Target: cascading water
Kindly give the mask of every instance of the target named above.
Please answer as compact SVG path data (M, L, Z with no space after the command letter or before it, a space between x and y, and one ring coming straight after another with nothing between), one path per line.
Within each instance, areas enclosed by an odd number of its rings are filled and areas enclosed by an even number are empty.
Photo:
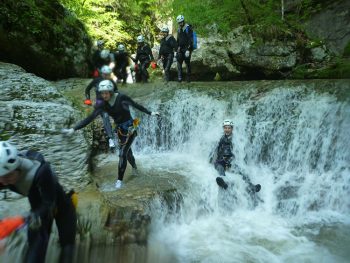
M160 172L175 171L186 178L188 185L181 193L183 199L177 213L168 213L160 200L152 205L153 218L149 242L161 243L173 252L177 262L347 262L349 257L350 237L350 142L349 138L350 124L350 98L343 98L313 89L313 85L294 85L284 86L281 82L273 88L257 90L253 87L241 89L222 90L204 89L178 89L171 98L159 104L159 99L150 98L150 108L155 109L159 106L163 119L143 118L135 148L143 170ZM217 173L208 161L210 153L222 134L221 122L228 118L235 123L233 140L235 163L243 174L248 175L253 183L260 183L263 189L257 194L260 200L255 208L240 175L231 170L226 177L229 187L227 191L219 190L215 180Z

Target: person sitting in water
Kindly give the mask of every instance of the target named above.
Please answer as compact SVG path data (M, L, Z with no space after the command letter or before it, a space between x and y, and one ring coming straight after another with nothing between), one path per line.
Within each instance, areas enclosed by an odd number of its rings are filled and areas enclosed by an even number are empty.
M62 132L69 135L74 133L75 131L83 128L93 121L94 119L104 111L108 113L113 118L117 128L117 133L119 140L120 151L119 154L118 181L117 179L115 186L118 189L123 186L123 179L127 164L127 160L136 171L137 168L131 148L132 143L137 135L136 129L138 125L138 119L133 119L131 115L129 107L131 106L149 115L155 116L159 116L159 112L152 112L135 102L128 96L118 92L116 93L113 92L114 89L113 84L110 80L105 80L100 82L98 90L103 100L100 104L96 106L93 112L86 118L78 123L74 128L66 129L62 129Z
M225 171L231 168L233 159L234 159L232 139L233 133L233 128L234 126L232 120L224 120L223 125L224 135L220 138L219 142L212 155L209 161L214 164L215 169L218 171L219 175L216 179L217 184L222 188L226 190L228 187L228 185L222 177L226 176ZM251 183L250 179L246 176L242 175L243 180L248 184L248 192L259 192L261 188L260 184L255 185Z
M71 200L72 191L68 194L65 193L50 165L40 153L29 150L18 152L16 147L6 141L0 141L0 190L7 189L27 197L31 208L30 214L26 219L28 226L28 250L24 262L38 263L45 262L45 257L51 232L52 223L54 219L57 226L61 248L60 262L73 262L77 220L76 216L75 205Z

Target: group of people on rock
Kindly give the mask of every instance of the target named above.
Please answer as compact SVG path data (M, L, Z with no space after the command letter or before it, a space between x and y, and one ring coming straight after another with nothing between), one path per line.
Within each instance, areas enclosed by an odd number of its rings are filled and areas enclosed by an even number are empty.
M29 248L24 262L44 262L53 220L55 220L58 230L60 243L62 248L60 262L72 262L74 254L74 248L76 229L76 212L71 197L75 192L65 193L50 165L39 152L29 151L19 152L15 146L6 141L0 141L0 189L9 189L27 197L31 207L31 212L26 218L28 225L28 236ZM97 69L96 76L85 89L85 104L91 105L90 92L94 87L96 94L96 103L92 113L73 127L61 129L63 134L70 135L88 125L98 116L102 116L111 149L119 143L119 154L118 175L114 188L119 189L123 187L123 180L128 161L132 167L134 172L138 170L131 147L137 135L137 130L139 123L138 119L133 118L130 112L130 106L150 116L160 117L159 112L149 110L118 90L114 74L126 82L126 63L129 56L122 44L118 45L118 52L113 54L107 50L103 49L103 42L97 42L99 49L94 55L94 62ZM170 35L167 27L162 28L163 37L160 48L159 57L163 63L166 81L170 79L170 69L175 53L177 58L178 68L178 80L182 82L182 63L185 62L187 67L187 81L189 81L191 70L190 63L192 48L192 29L185 23L183 15L179 15L176 19L180 27L177 40ZM226 176L225 171L230 168L234 158L232 140L234 123L226 119L223 124L224 133L219 142L210 160L219 174L215 181L221 188L226 190L229 185L222 179ZM135 62L140 62L141 78L146 82L148 77L147 68L150 62L154 60L150 47L144 42L143 36L138 36L138 47ZM261 185L253 185L247 176L241 175L248 186L248 192L260 192ZM113 119L116 127L114 131L109 121L109 116ZM0 239L0 249L2 244ZM118 138L117 142L114 138Z
M109 66L112 71L112 79L125 84L127 80L127 68L129 65L129 58L134 62L134 66L129 67L135 75L135 81L144 83L148 82L149 76L148 69L151 64L156 65L156 62L149 44L145 42L145 38L142 34L137 37L137 45L136 56L134 59L126 50L124 44L119 44L116 51L114 52L104 48L104 40L98 40L96 44L97 48L93 54L92 59L92 63L94 70L93 76L96 77L102 75L102 68L105 66ZM160 44L158 60L163 64L164 74L164 79L166 82L170 81L170 69L173 63L175 57L177 61L178 80L180 83L183 79L183 75L182 66L184 61L186 65L186 81L190 83L191 77L191 66L190 62L192 53L194 49L193 44L193 33L192 26L186 23L183 15L179 15L176 19L179 27L177 33L177 40L169 33L169 29L166 25L160 29L162 37Z

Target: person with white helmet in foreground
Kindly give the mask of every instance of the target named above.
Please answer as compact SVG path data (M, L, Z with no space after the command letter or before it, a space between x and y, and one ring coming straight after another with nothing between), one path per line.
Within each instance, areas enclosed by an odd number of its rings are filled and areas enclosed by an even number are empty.
M98 87L100 82L107 79L112 81L113 85L113 89L115 93L116 92L118 91L117 85L112 79L112 70L108 65L104 65L101 69L101 75L98 77L92 80L88 85L85 90L85 97L84 104L88 105L92 105L92 100L91 102L90 95L91 89L95 88L96 100L96 104L100 103L102 101L102 97L101 97L99 92L98 91ZM102 112L101 116L103 120L104 130L108 138L108 142L110 150L114 151L116 147L116 145L113 138L114 138L112 128L112 126L110 122L109 116L106 112Z
M113 119L116 125L116 130L119 141L119 155L118 178L115 185L116 189L123 187L123 179L128 160L133 168L133 173L136 173L137 166L131 148L133 142L137 135L137 128L139 123L138 119L134 119L131 115L129 107L131 106L149 115L155 116L159 116L159 112L152 112L141 105L135 102L128 96L118 92L116 93L113 92L113 83L109 80L104 80L99 85L99 91L104 102L97 106L94 110L88 117L81 121L72 128L68 129L62 129L62 132L69 135L73 134L75 131L83 128L93 121L96 117L104 111L108 113Z
M148 82L149 75L147 69L152 61L153 62L154 62L154 58L150 47L146 42L145 44L144 36L140 35L137 38L137 45L138 45L135 59L133 59L133 60L136 65L139 61L140 62L139 73L141 77L142 82L146 83L147 82Z
M28 226L28 248L24 262L38 263L45 262L45 257L51 231L53 220L55 220L57 226L61 248L60 262L73 262L77 219L75 208L70 196L73 192L69 194L65 193L50 165L39 152L29 151L18 152L16 147L7 141L0 141L0 189L7 189L27 197L28 198L31 210L25 221Z
M214 151L209 161L214 164L215 169L218 171L219 175L216 179L217 184L222 188L226 190L228 187L228 185L222 177L226 176L225 171L231 168L233 159L234 161L233 146L232 142L233 130L234 126L232 120L223 120L223 129L224 133ZM261 184L253 185L250 180L247 176L241 174L244 181L248 184L248 189L247 187L248 192L252 193L259 192L261 188ZM239 167L235 167L235 173L240 171L236 171Z
M170 69L173 62L174 56L174 52L176 52L177 48L177 43L175 39L172 35L169 34L169 28L165 25L161 30L163 37L160 44L159 55L158 61L160 58L163 64L164 72L164 78L167 83L170 79Z
M177 46L178 44L176 59L177 59L178 79L179 83L183 80L182 67L183 62L185 62L186 66L186 78L187 82L190 82L191 76L191 67L190 62L191 58L191 54L193 50L193 31L191 26L186 23L185 24L185 19L183 15L178 15L176 19L177 22L179 26L177 38Z
M123 84L126 84L127 78L127 71L126 69L129 64L129 58L130 56L127 51L126 53L125 47L123 44L119 44L116 52L114 52L114 54L116 66L114 69L114 72L118 79L118 83L120 81L122 81Z

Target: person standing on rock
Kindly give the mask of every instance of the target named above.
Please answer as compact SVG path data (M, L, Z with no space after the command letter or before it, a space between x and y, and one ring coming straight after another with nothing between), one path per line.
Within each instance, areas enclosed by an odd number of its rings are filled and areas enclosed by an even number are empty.
M136 65L139 61L140 62L139 73L141 75L141 79L143 83L147 83L148 81L149 75L147 69L150 65L151 61L154 62L154 58L150 47L146 42L145 44L144 37L140 34L137 38L137 43L138 45L136 53L136 58L134 59L133 60Z
M159 55L158 61L159 59L162 61L164 70L164 78L167 83L170 79L170 69L173 62L174 56L174 52L176 52L177 48L177 43L175 39L172 35L169 35L169 28L165 25L161 30L163 37L160 44Z
M186 81L190 83L191 77L191 63L190 65L191 56L193 49L193 31L191 26L186 23L183 15L178 15L180 16L177 16L176 20L179 26L177 38L177 45L178 45L176 58L177 60L178 77L178 81L180 82L183 80L182 65L184 61L186 65Z
M215 169L218 171L219 175L216 179L217 184L222 188L226 190L228 187L228 185L223 178L226 176L225 171L231 168L233 159L234 159L233 150L232 138L233 134L233 122L230 120L224 120L223 125L224 134L220 139L209 161L214 164ZM243 180L248 184L248 192L253 192L251 193L259 192L261 188L260 184L253 185L248 177L244 175L242 175Z
M0 141L0 189L8 189L24 196L28 197L31 209L29 216L27 216L25 221L28 225L28 242L29 246L24 262L37 263L45 262L45 257L50 236L53 220L55 220L57 226L61 248L60 262L73 262L77 219L75 208L69 194L65 193L50 165L39 152L29 151L18 152L16 147L6 141Z
M118 92L116 93L113 92L113 83L109 80L105 80L100 82L98 91L103 99L102 103L96 107L92 113L88 117L76 124L74 128L66 129L62 129L62 133L70 135L72 134L77 130L82 129L90 123L99 115L104 111L108 113L113 118L117 128L116 131L118 136L120 149L119 150L119 155L118 178L115 184L115 188L118 189L123 186L123 179L128 160L133 168L133 172L135 173L137 168L135 160L131 148L133 142L137 135L137 128L139 123L138 119L133 119L131 115L129 107L131 106L149 115L155 116L159 116L159 112L152 112L141 105L135 102L128 96Z
M92 105L92 101L90 99L90 95L91 89L95 88L96 98L96 104L100 103L103 99L98 91L98 86L100 82L107 79L111 80L113 84L114 89L113 87L114 93L118 91L117 85L112 79L112 71L110 67L106 65L104 65L101 69L101 76L94 79L89 83L85 90L85 94L86 100L85 98L84 104L88 105ZM110 122L109 116L106 112L102 112L101 116L103 121L104 129L105 132L108 138L108 142L110 150L113 151L116 147L116 143L115 145L114 138L112 128L112 126Z

